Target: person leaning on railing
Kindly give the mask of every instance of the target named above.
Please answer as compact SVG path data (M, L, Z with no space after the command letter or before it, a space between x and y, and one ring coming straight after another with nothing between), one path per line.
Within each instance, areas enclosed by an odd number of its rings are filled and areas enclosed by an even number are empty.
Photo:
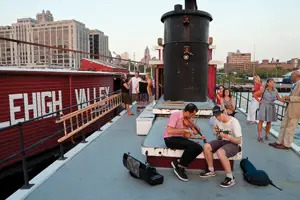
M274 79L268 79L266 85L264 89L263 88L254 94L255 99L260 103L257 115L257 118L259 121L257 129L258 131L258 136L257 140L261 142L263 141L262 136L262 126L264 121L268 122L267 123L265 130L265 140L269 140L268 135L270 131L271 127L271 122L276 122L278 117L277 118L277 114L275 104L275 100L278 100L284 102L284 100L279 96L278 92L275 87L275 84Z
M293 71L291 75L291 79L294 84L294 85L289 96L284 96L283 99L287 101L288 101L288 105L286 109L283 121L281 122L280 133L277 140L273 143L269 143L269 145L275 147L273 148L282 149L290 149L291 145L293 142L294 138L295 128L297 127L300 116L300 71Z
M148 101L151 102L153 101L153 96L152 92L153 88L153 82L151 76L150 78L150 74L146 74L147 88L148 97Z
M121 85L122 97L122 101L124 104L127 111L128 116L129 115L133 115L133 114L130 110L129 105L133 104L132 103L132 100L130 95L129 92L129 85L128 80L127 80L125 75L122 75L121 80Z
M235 102L234 98L231 93L230 89L226 88L225 88L223 92L223 97L221 99L221 105L222 109L225 109L226 106L232 106L233 110L235 110ZM227 112L227 114L234 117L235 112L231 113L233 114L228 114Z
M223 97L224 87L225 86L221 85L219 86L219 90L217 94L216 95L216 103L217 105L221 105L221 98Z
M248 120L250 124L254 124L256 119L256 110L257 110L259 106L259 102L254 98L254 94L259 91L262 90L263 86L261 83L260 77L258 76L254 76L253 79L254 83L254 87L252 89L252 99L250 104L248 108L248 112L247 119Z

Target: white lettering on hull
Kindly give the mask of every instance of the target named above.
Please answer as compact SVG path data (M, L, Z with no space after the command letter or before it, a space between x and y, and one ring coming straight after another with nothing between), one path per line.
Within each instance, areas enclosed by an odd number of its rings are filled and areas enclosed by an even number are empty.
M75 89L76 103L82 105L78 105L78 109L81 109L86 107L90 105L92 100L95 104L98 97L98 100L102 97L102 98L108 95L109 93L109 87L100 87L98 88L99 94L97 97L96 91L97 93L97 88L93 88L93 95L91 99L91 97L90 88L82 89L84 88L79 89Z
M62 109L62 93L60 89L58 92L54 91L39 92L33 93L29 97L28 93L13 94L9 94L10 119L10 124L13 125L23 121L27 120L51 113ZM21 109L21 105L15 105L15 100L23 100L24 109L22 111ZM24 112L24 117L26 118L16 118L16 114L20 112ZM50 115L45 118L54 116L55 115ZM57 92L58 94L56 98L56 96ZM34 114L31 114L31 110L32 112ZM31 98L31 103L29 103L30 101Z

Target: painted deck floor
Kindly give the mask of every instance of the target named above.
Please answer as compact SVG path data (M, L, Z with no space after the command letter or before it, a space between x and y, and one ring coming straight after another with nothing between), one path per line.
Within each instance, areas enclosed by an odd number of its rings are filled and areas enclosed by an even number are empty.
M204 199L240 199L244 200L263 199L274 199L300 200L300 159L298 155L292 151L280 150L275 149L267 145L267 142L259 143L256 140L256 126L246 124L246 118L243 114L239 113L235 115L239 120L241 124L243 132L243 156L248 157L258 169L262 169L266 171L275 184L282 188L282 192L271 186L263 187L257 187L249 184L243 180L242 172L239 166L239 161L235 161L235 166L234 175L236 179L236 185L230 188L221 188L219 185L224 178L224 172L218 172L216 177L205 179L198 177L199 171L188 171L189 181L187 182L180 181L174 174L172 169L157 169L164 176L165 180L162 185L155 186L151 186L140 180L134 179L129 175L127 170L122 166L122 156L124 152L129 152L138 159L145 160L145 157L141 153L141 144L145 137L143 136L136 136L136 130L135 119L138 115L130 116L124 115L84 149L58 170L46 181L31 193L26 199L31 200L51 200L55 199L70 200L90 200L97 199L108 200L113 199L128 200L150 200L157 199L161 200ZM276 139L271 138L271 143ZM131 110L136 111L135 106Z

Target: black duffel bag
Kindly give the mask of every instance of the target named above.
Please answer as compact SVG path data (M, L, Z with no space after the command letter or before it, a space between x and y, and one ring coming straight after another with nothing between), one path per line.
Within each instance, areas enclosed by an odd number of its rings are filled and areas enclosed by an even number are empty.
M249 158L245 158L241 160L240 165L241 168L243 172L244 180L246 180L248 183L259 186L266 186L270 184L280 190L282 190L282 189L277 187L270 179L266 172L262 170L257 170L254 166L248 159Z
M123 165L128 169L131 176L135 178L141 179L145 181L149 184L153 186L154 185L162 184L164 180L164 177L160 174L156 172L156 169L148 164L145 164L134 158L130 155L126 153L124 153L123 156Z

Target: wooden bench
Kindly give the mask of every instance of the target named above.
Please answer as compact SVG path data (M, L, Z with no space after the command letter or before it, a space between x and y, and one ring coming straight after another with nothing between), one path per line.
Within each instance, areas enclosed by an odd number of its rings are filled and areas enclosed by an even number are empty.
M153 166L156 167L170 168L172 167L170 163L174 160L181 157L183 150L173 149L167 148L164 141L163 136L163 132L167 122L168 118L161 117L157 117L150 131L144 141L142 145L142 153L147 156L147 162ZM212 128L209 124L207 119L199 119L197 122L201 129L201 132L206 136L208 141L214 140L216 138L212 134ZM189 165L189 169L206 169L207 167L206 161L205 161L203 153L202 153ZM213 155L214 159L214 166L216 170L223 170L223 168L216 153ZM242 152L239 152L236 156L229 158L232 168L235 160L242 160ZM202 140L194 140L198 142L203 146Z

